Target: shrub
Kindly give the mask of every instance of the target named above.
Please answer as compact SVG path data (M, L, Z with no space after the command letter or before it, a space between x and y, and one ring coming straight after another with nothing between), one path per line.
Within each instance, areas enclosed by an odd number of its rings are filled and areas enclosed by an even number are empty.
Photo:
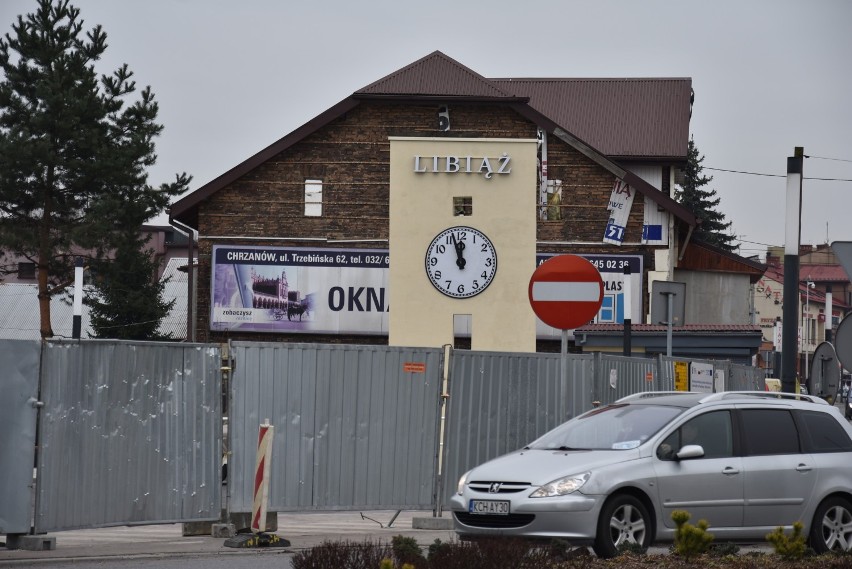
M441 540L436 538L433 543L429 545L428 550L428 557L431 559L433 555L439 552L445 545Z
M426 567L426 560L423 556L422 551L415 538L397 535L392 538L392 548L394 556L400 565L410 565L414 567Z
M802 534L803 524L797 521L793 525L793 533L788 537L784 532L783 527L778 527L772 532L766 535L766 538L774 547L775 552L785 561L793 561L803 559L807 548L806 543L806 537Z
M676 528L674 538L674 552L679 555L685 558L690 559L707 552L714 538L712 534L707 531L709 525L706 520L701 520L694 526L688 523L691 516L687 511L677 510L672 513L672 520L676 523Z
M310 549L297 552L293 557L292 562L293 569L333 569L337 568L358 569L375 569L381 566L383 560L391 558L392 554L391 550L387 545L366 541L362 543L347 541L332 542L327 541Z
M484 538L469 542L460 542L444 543L430 548L428 562L431 569L542 569L560 566L563 561L562 553L551 547L534 545L527 541L509 538Z

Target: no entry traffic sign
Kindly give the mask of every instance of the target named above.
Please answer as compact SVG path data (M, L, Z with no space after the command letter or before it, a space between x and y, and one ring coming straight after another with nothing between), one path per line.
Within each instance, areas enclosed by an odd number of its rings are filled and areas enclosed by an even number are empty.
M597 268L587 260L575 255L559 255L551 258L540 265L533 274L530 280L528 293L531 306L536 315L548 325L561 330L573 329L588 323L599 312L603 299L604 285Z

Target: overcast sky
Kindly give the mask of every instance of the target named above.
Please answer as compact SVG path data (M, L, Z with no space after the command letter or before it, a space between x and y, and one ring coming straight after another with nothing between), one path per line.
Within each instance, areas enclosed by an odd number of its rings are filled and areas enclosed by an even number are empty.
M363 87L437 49L486 77L690 77L696 94L690 131L705 159L703 163L721 202L718 208L733 224L733 231L742 241L741 254L752 255L784 242L786 158L800 145L805 151L801 243L852 241L852 4L849 0L610 0L515 0L407 2L403 0L71 0L81 11L86 30L99 23L107 31L109 48L98 70L104 74L127 62L140 86L150 85L160 104L160 122L166 127L157 145L158 161L148 180L156 186L184 171L193 176L193 191ZM18 15L35 11L36 0L0 0L0 30L7 34ZM716 171L709 168L773 175L764 176ZM817 181L808 177L845 179L841 181Z

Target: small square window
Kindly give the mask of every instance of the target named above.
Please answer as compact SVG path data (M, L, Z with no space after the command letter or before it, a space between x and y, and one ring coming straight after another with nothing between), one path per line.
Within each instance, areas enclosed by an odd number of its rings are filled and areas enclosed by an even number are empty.
M472 215L472 197L453 197L453 216L468 216Z
M18 262L18 279L36 279L35 263L31 262Z
M322 215L322 180L312 180L310 179L305 181L305 208L304 215L317 217Z

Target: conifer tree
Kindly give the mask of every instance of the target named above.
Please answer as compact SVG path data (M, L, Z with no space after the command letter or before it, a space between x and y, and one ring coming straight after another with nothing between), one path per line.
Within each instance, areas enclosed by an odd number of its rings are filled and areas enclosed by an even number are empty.
M177 175L174 182L157 187L148 186L146 169L156 162L154 139L163 129L157 122L158 106L149 86L135 97L136 85L126 63L111 74L98 76L94 67L107 48L106 34L99 25L84 33L80 12L65 0L39 0L34 13L19 17L12 27L13 33L0 38L0 154L0 249L36 263L42 339L53 335L50 317L50 299L73 283L75 257L82 254L92 261L106 258L126 239L121 230L141 230L141 224L163 210L173 197L187 190L190 179L186 174Z
M94 293L87 295L85 302L90 308L90 322L96 337L132 340L170 340L172 335L159 333L158 328L163 318L167 316L176 300L166 301L161 297L166 282L156 280L158 265L152 253L146 246L146 241L138 231L127 231L121 235L110 258L92 259L90 268L94 276Z
M702 188L713 180L712 176L703 175L703 164L704 156L700 154L692 138L688 144L688 157L683 184L675 189L675 196L678 201L702 220L695 233L695 237L702 241L728 251L733 251L738 248L734 243L735 237L731 232L731 222L725 222L725 215L717 210L721 200L717 195L715 190L707 190Z

